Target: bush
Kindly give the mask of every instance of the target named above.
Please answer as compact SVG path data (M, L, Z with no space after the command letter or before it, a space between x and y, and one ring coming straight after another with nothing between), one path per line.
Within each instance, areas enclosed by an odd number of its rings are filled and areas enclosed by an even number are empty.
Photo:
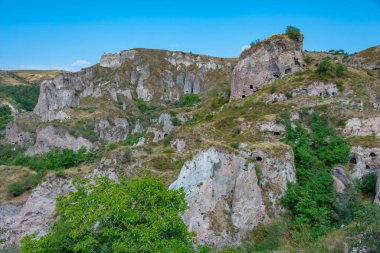
M361 178L359 189L365 194L371 196L375 196L376 194L376 189L377 175L374 173L369 173L365 175Z
M3 105L5 106L0 106L0 139L4 137L4 131L7 124L13 120L13 118L11 110L8 105Z
M26 236L21 241L21 249L24 253L47 252L171 252L193 252L192 243L192 234L188 232L186 225L182 221L181 216L186 208L185 193L180 190L168 190L164 183L157 179L150 177L145 177L116 183L107 178L95 178L94 184L90 184L88 179L74 182L76 191L64 196L60 196L57 200L57 208L60 218L50 230L48 234L38 239L33 236Z
M40 182L43 177L43 172L42 174L41 172L36 175L32 176L27 176L20 180L20 181L13 183L8 186L8 194L14 197L18 196L34 187Z
M7 99L11 98L12 99L23 109L27 111L32 111L37 103L39 95L40 90L39 86L9 86L3 85L1 86L0 87L0 98L4 98Z
M292 225L297 230L305 230L314 238L326 233L336 222L337 213L335 200L336 194L333 184L333 179L330 173L331 168L337 164L345 164L348 160L350 150L345 139L337 135L334 129L329 126L327 117L314 112L309 118L305 113L302 118L308 123L310 131L302 128L300 122L294 129L288 115L284 115L284 123L286 127L286 137L283 141L293 147L295 159L297 182L289 185L288 190L282 201L291 211L293 215Z
M346 76L347 72L347 67L346 65L341 63L337 63L335 66L335 76L338 77L342 77Z
M238 143L240 142L234 142L230 144L230 147L235 148L233 149L238 149L240 144Z
M259 39L257 39L253 41L250 43L251 48L252 47L260 43L262 41Z
M121 161L123 164L129 162L133 161L132 149L130 147L126 147L123 154L121 158Z
M301 34L300 29L292 26L287 26L286 31L285 33L292 39L298 41L300 40L302 35Z
M325 60L318 64L317 70L317 74L321 77L329 77L331 74L331 61L329 60Z
M141 138L144 137L145 133L146 132L142 132L137 134L131 135L130 135L123 141L123 145L128 146L132 146L138 143Z
M183 96L180 102L180 106L184 107L193 105L197 103L201 102L201 100L199 96L200 95L194 94L190 94Z

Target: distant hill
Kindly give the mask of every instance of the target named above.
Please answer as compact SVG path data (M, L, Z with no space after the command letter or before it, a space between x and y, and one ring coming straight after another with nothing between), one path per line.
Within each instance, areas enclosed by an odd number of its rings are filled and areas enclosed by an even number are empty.
M61 70L14 70L6 71L0 70L0 85L38 85L44 80L51 79L53 78L60 73L65 72Z

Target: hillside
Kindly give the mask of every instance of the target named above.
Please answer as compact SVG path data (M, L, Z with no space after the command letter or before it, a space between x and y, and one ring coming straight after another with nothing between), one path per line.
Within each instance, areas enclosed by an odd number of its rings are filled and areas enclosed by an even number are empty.
M12 70L8 71L0 70L0 85L38 85L44 80L50 79L53 78L60 73L64 72L60 70Z
M19 246L21 238L35 233L37 240L25 237L23 252L38 252L27 250L63 240L69 245L55 252L72 252L72 247L83 247L81 252L104 252L113 252L117 246L124 253L128 245L135 247L135 252L156 252L152 249L138 247L160 240L167 242L156 247L157 252L204 252L375 252L379 249L380 155L380 72L373 65L380 56L380 51L370 48L371 60L364 51L353 56L351 60L320 52L302 52L303 36L294 37L288 34L272 36L244 51L239 58L224 58L163 50L135 49L102 55L99 63L76 73L38 72L1 72L1 82L8 85L31 84L41 80L39 95L32 112L12 113L4 102L0 117L3 136L0 140L0 174L9 186L0 188L0 227L4 228L3 237L5 244ZM74 177L92 181L97 176L107 177L121 184L99 181L100 188L69 195L66 200L56 197L74 190ZM144 234L128 226L133 222L146 229ZM180 211L181 195L186 206L180 219L176 216ZM366 59L360 66L351 62L359 57ZM152 204L149 200L160 206L150 213ZM157 184L151 178L163 180L164 186ZM194 249L192 244L209 246ZM131 234L113 227L119 225ZM174 196L175 189L184 192ZM57 215L62 215L62 222L57 221ZM186 229L195 234L186 236ZM130 214L131 220L122 218Z

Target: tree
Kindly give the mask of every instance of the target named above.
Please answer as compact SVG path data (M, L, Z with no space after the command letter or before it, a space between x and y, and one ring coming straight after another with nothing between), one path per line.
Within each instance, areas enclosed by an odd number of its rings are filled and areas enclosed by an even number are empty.
M321 77L329 77L331 74L331 61L329 60L324 60L318 64L317 70L317 74Z
M144 177L118 183L106 178L95 178L95 183L90 183L88 179L75 182L76 192L71 192L66 196L59 197L57 201L57 208L61 218L52 228L48 234L37 240L30 235L22 239L22 252L28 253L43 252L165 252L192 252L192 235L188 231L180 216L186 208L186 204L184 192L180 190L167 190L166 186L159 180L151 177Z
M300 41L302 35L301 34L300 29L292 26L287 26L286 31L285 33L292 39L298 41Z

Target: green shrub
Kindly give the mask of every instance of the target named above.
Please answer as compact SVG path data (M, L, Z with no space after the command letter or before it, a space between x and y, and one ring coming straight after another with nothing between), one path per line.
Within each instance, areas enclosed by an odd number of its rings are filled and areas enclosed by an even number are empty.
M286 92L285 95L287 99L289 99L293 98L293 94L290 92Z
M238 149L240 144L239 142L234 142L230 144L230 148L231 147L235 149Z
M364 193L367 195L371 196L375 196L376 194L376 189L377 175L374 173L369 173L365 175L361 178L359 189Z
M179 103L181 107L185 107L193 105L197 103L201 102L201 100L199 96L200 95L194 94L187 94L189 95L184 95L180 101L180 103Z
M138 143L141 138L144 137L145 133L146 132L142 132L137 134L131 135L130 135L123 141L123 145L128 146L132 146Z
M343 77L347 75L347 67L346 65L341 63L337 63L335 66L335 76L338 77Z
M254 251L265 252L271 252L276 250L280 245L282 240L288 238L288 233L290 228L288 222L284 220L276 220L266 224L260 224L252 233L253 238L254 236L255 242L253 245Z
M298 41L300 40L302 35L301 34L300 29L292 26L287 26L285 33L292 39Z
M11 86L1 85L0 88L0 98L8 99L10 98L14 100L19 106L21 108L27 111L32 111L37 103L39 95L40 90L39 86Z
M205 117L206 122L207 121L211 121L213 118L213 114L212 113L208 113Z
M259 39L257 39L253 41L250 43L251 48L252 47L260 43L262 41Z
M6 125L12 121L13 119L12 113L11 110L8 105L2 105L4 106L0 106L0 139L4 137L4 132Z
M8 187L8 194L14 197L18 196L34 187L41 181L43 177L43 172L42 174L41 172L36 175L28 176L25 177L19 181L11 184Z
M50 252L92 252L96 253L113 252L174 252L179 252L188 253L193 252L192 242L193 236L187 229L181 218L186 208L185 193L181 190L168 190L164 183L154 177L145 177L116 183L107 178L95 178L95 183L90 185L88 179L73 182L77 190L65 196L60 196L57 200L57 208L60 218L50 230L48 234L38 239L33 236L26 236L21 241L21 250L25 253Z
M123 163L123 164L128 162L132 162L133 161L133 157L132 150L130 147L125 147L124 152L121 158L121 163Z
M291 211L293 218L292 223L294 228L299 231L305 230L314 238L326 233L337 221L336 219L338 210L334 209L336 194L333 184L333 179L330 173L331 168L337 164L345 164L348 160L350 150L345 140L337 134L333 128L329 126L327 117L314 112L309 118L307 114L303 115L304 123L308 123L310 131L303 128L299 122L295 128L292 127L289 115L284 115L284 123L286 127L286 137L283 141L293 147L295 159L297 182L289 185L288 190L282 201Z
M318 64L317 70L317 74L321 77L327 77L331 76L331 61L329 60L325 60Z

